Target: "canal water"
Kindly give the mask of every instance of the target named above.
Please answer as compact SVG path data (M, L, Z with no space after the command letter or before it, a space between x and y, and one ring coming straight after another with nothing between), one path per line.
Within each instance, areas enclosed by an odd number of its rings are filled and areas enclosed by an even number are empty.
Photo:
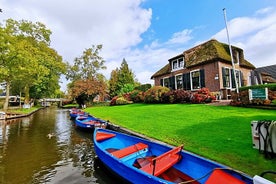
M115 178L106 171L96 157L93 147L92 136L93 132L89 132L80 130L75 127L73 122L70 118L68 110L50 107L38 111L31 116L18 119L4 121L0 119L0 184L34 184L41 183L46 184L64 183L68 184L91 183L118 183Z

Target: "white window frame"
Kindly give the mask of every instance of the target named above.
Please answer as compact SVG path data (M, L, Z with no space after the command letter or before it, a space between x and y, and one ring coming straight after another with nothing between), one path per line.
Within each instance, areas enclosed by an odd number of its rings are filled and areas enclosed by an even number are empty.
M183 89L183 75L181 74L177 74L179 75L175 75L175 88L178 89ZM178 77L181 76L181 86L182 87L178 88L177 81L177 77Z
M171 66L172 64L171 68L172 66L172 71L174 71L178 70L183 69L185 64L184 57L182 57L171 61Z
M229 86L226 86L227 89L235 89L237 88L233 88L232 83L232 76L233 78L231 70L232 70L232 69L228 67L224 67L226 72L226 68L229 72ZM236 82L238 85L238 87L241 87L241 79L240 70L236 70L235 68L234 72L235 71L234 73Z
M164 79L163 77L163 87L169 87L169 85L167 86L165 86L165 80L169 79L168 80L168 85L170 82L170 81L169 77L165 77Z
M200 71L199 69L195 70L192 70L190 73L190 78L191 90L197 90L201 88L200 83L201 85L201 81L199 80L201 80ZM193 78L192 73L195 73L193 72L198 72L199 74L198 80L199 84L199 88L194 88L193 83Z

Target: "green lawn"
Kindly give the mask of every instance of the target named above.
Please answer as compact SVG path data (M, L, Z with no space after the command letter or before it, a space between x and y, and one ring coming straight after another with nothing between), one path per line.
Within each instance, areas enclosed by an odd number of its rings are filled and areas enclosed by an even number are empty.
M95 116L109 121L113 123L145 135L149 137L157 139L175 146L184 144L184 149L195 153L242 171L252 176L267 170L276 170L276 160L265 159L263 154L259 154L258 150L252 148L251 129L251 120L276 120L276 110L265 110L249 108L245 108L226 106L214 106L202 104L156 104L152 105L144 104L131 104L133 105L96 107L87 108L86 111Z

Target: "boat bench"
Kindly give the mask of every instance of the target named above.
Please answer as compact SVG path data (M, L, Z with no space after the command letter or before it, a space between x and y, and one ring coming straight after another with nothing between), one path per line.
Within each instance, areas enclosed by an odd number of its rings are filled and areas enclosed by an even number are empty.
M147 145L143 143L138 143L133 145L132 145L119 150L113 151L111 154L116 157L118 158L122 158L128 155L132 154L136 152L138 152L147 148L148 148L148 145Z
M164 172L175 164L181 159L181 155L179 154L181 151L183 147L183 145L180 146L175 148L163 154L152 159L151 162L140 168L140 169L149 174L151 174L155 176L158 176Z
M216 184L220 183L227 184L246 184L245 182L238 179L234 177L220 169L215 169L205 183L206 184Z
M103 132L97 132L96 137L96 141L99 141L97 142L102 141L116 136L116 134Z

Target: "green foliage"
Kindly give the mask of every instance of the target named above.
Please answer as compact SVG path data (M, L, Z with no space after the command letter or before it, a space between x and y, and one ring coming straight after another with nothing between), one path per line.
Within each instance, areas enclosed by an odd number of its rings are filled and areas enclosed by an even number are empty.
M99 54L102 48L102 45L92 45L92 47L84 50L82 56L78 57L75 58L74 63L71 67L69 63L67 63L68 67L67 73L66 75L67 79L71 79L73 81L81 79L86 79L97 78L100 70L106 69L106 66L104 66L105 61Z
M62 61L62 59L55 50L49 47L51 31L43 24L39 22L34 23L24 20L19 21L7 19L4 26L0 25L0 37L1 41L0 48L0 74L1 72L0 81L7 81L7 95L9 95L9 87L15 91L12 92L24 91L25 98L25 102L29 102L29 94L30 88L34 89L35 96L41 97L39 92L41 86L45 86L40 91L47 91L51 93L55 92L55 90L59 88L58 82L60 74L65 72L65 65Z
M125 105L133 102L127 100L125 97L121 96L120 98L119 96L116 100L116 105Z
M111 76L109 82L109 93L111 97L115 97L115 96L123 94L132 91L136 85L135 82L135 76L131 69L129 69L128 65L125 59L124 58L121 64L120 69L117 68L111 72Z
M109 93L110 97L114 97L118 94L120 93L118 91L120 90L118 84L118 77L119 69L117 68L114 70L112 70L111 75L109 82Z
M161 103L162 101L162 95L165 94L165 93L170 91L170 89L166 87L160 86L155 86L147 90L144 94L144 102L147 103Z
M134 88L134 84L127 83L129 84L124 84L120 90L119 95L120 95L131 92L131 90L132 92Z
M102 45L92 46L92 47L84 50L82 56L75 58L74 63L71 67L69 63L67 64L68 68L66 78L72 80L71 84L67 86L69 89L69 94L72 99L76 98L79 105L86 104L84 103L88 101L92 101L95 96L98 95L104 96L106 92L106 80L104 76L100 72L100 70L106 69L105 62L103 58L99 54L102 48Z
M143 92L139 90L134 90L130 93L130 97L133 102L138 103L144 102L144 92Z
M152 87L151 84L144 84L137 86L133 89L145 92L146 91Z

